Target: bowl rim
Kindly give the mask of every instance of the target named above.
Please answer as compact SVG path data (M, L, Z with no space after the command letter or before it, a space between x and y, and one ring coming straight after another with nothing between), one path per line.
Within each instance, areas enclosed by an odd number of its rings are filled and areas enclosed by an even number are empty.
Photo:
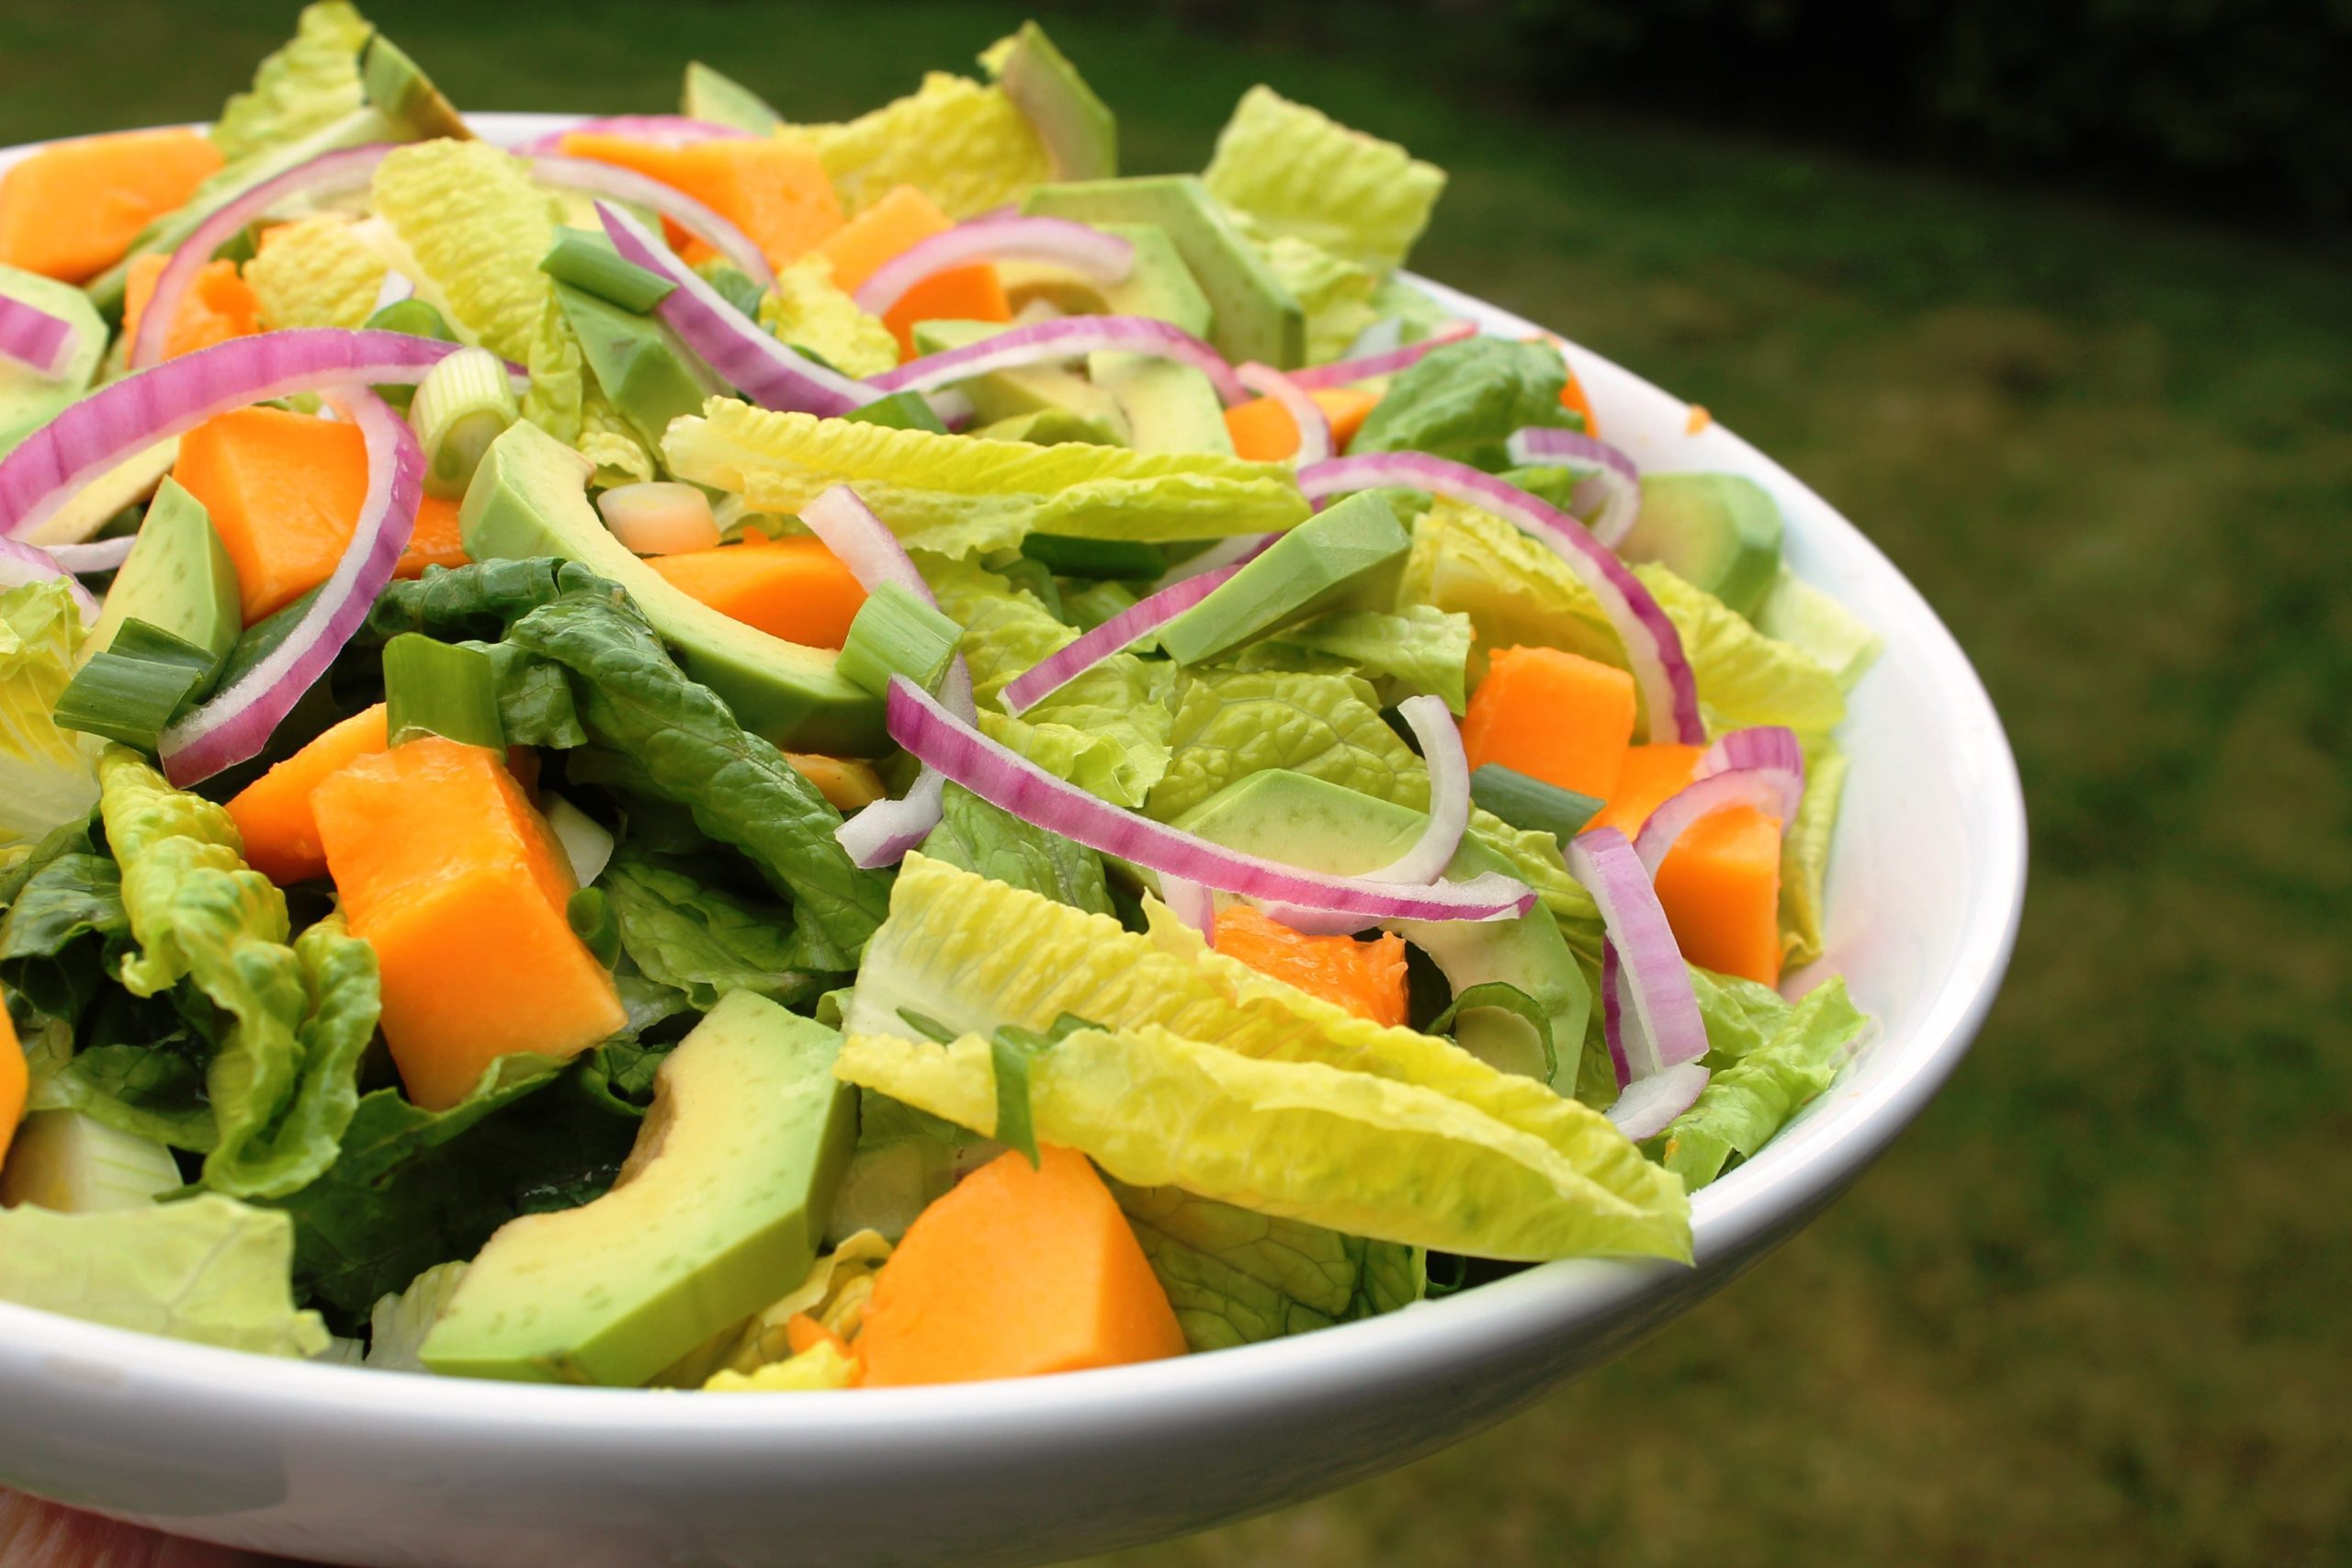
M1595 1322L1687 1274L1680 1266L1650 1259L1576 1258L1551 1263L1397 1313L1205 1355L1049 1377L899 1389L826 1391L787 1399L673 1399L650 1391L399 1376L197 1345L0 1302L0 1384L48 1375L295 1427L363 1411L382 1443L495 1427L574 1450L639 1450L654 1434L681 1452L742 1452L746 1446L931 1449L975 1433L1001 1433L1007 1415L1053 1424L1114 1418L1145 1405L1166 1418L1230 1418L1234 1411L1356 1383L1366 1367L1411 1360L1428 1373L1470 1368L1563 1325ZM1939 696L1954 705L1947 722L1972 737L1958 753L1971 764L1970 863L1982 879L1953 939L1954 962L1934 980L1917 1028L1876 1047L1883 1063L1859 1091L1807 1119L1814 1135L1773 1145L1692 1196L1693 1272L1721 1267L1763 1248L1860 1175L1920 1111L1957 1067L1998 992L2018 933L2026 880L2026 811L2014 757L1988 694L1956 640L1928 604L1866 535L1770 457L1718 424L1708 434L1772 476L1795 540L1832 539L1845 569L1868 576L1902 615L1899 630ZM1488 333L1555 335L1509 311L1410 273L1404 276ZM1565 345L1581 378L1661 399L1673 395L1570 340ZM582 120L585 115L483 113L469 117L495 141L509 141ZM34 145L0 149L0 169Z

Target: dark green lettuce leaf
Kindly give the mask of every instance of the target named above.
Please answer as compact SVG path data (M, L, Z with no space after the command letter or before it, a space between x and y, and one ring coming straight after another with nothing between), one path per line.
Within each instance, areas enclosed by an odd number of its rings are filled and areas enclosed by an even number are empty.
M1348 446L1351 454L1413 450L1459 461L1496 473L1510 466L1506 442L1510 433L1526 426L1567 426L1574 421L1559 400L1567 377L1560 352L1548 343L1476 336L1437 348L1398 376Z
M1061 836L1043 831L953 784L945 786L941 821L919 848L922 853L966 870L1096 914L1114 914L1101 858L1095 852Z
M827 976L808 967L786 910L741 898L632 846L625 846L608 865L598 884L611 904L626 953L647 979L681 993L694 1010L707 1011L729 990L750 989L790 1006L808 1000L827 985Z

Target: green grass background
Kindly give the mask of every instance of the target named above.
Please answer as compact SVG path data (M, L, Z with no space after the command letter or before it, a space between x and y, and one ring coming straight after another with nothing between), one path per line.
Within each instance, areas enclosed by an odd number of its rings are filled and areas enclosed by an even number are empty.
M2010 728L2030 800L2034 880L2012 977L1969 1063L1920 1123L1855 1191L1762 1269L1616 1365L1484 1437L1391 1476L1281 1514L1119 1558L1127 1568L1222 1564L1847 1563L2316 1564L2352 1562L2352 295L2339 261L2167 219L1614 117L1497 118L1469 84L1419 80L1408 39L1362 37L1319 54L1237 48L1148 19L1057 26L1057 36L1118 111L1133 168L1197 168L1234 97L1261 78L1446 164L1454 177L1417 266L1556 328L1709 407L1841 506L1928 595L1973 657ZM837 118L908 89L922 68L957 69L1022 13L996 5L452 6L375 6L381 20L465 107L665 110L689 54L739 73L797 118ZM0 8L0 142L204 115L290 27L291 6L12 0Z

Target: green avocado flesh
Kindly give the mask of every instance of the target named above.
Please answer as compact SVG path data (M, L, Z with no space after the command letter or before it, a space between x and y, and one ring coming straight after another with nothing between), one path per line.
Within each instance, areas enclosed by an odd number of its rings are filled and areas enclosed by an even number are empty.
M1781 561L1782 518L1777 503L1762 487L1741 476L1715 473L1662 473L1643 477L1641 512L1620 550L1628 560L1658 562L1744 615L1753 616L1775 583Z
M841 1036L752 992L729 993L662 1065L654 1100L617 1182L605 1196L575 1210L521 1217L502 1227L484 1247L420 1351L423 1363L435 1373L519 1381L637 1387L705 1341L764 1307L804 1280L816 1256L831 1204L855 1140L857 1091L831 1075Z
M725 700L740 723L782 749L854 757L877 755L888 748L880 700L838 673L835 652L787 642L739 622L695 600L644 565L612 536L585 495L586 460L528 422L518 422L492 442L466 496L459 514L465 552L473 559L557 557L576 562L624 587L692 675Z
M1380 598L1379 588L1392 581L1410 548L1410 538L1385 496L1367 490L1347 497L1287 533L1197 604L1163 626L1158 634L1162 647L1180 664L1207 661L1328 609L1341 608L1358 598Z
M582 353L600 388L642 442L655 453L672 420L699 412L711 389L697 378L688 359L655 319L632 312L584 290L559 282L554 288L566 320L582 344Z
M1263 770L1238 780L1178 818L1174 826L1225 847L1329 874L1360 875L1393 862L1412 846L1427 824L1426 814L1288 770ZM1457 995L1476 984L1504 981L1532 997L1549 1019L1557 1059L1551 1087L1572 1095L1592 998L1589 987L1548 909L1539 902L1518 919L1486 922L1398 920L1385 925L1429 954ZM1458 1019L1457 1043L1494 1066L1541 1079L1545 1076L1540 1040L1528 1021L1502 1009L1467 1009ZM1510 873L1504 856L1467 835L1445 872L1447 880L1466 880L1488 872Z
M1115 399L1130 430L1130 444L1137 452L1208 453L1229 457L1235 455L1219 397L1205 374L1191 367L1151 355L1115 351L1098 351L1089 355L1089 374L1093 384Z
M75 333L74 348L61 375L51 378L9 357L0 355L0 455L4 455L87 390L107 348L108 333L105 322L80 288L13 267L0 266L0 295L66 321Z
M987 373L955 385L972 403L976 419L985 425L1052 411L1064 412L1102 432L1107 444L1127 445L1128 420L1118 400L1109 391L1071 372L1049 365ZM926 355L963 347L1009 330L1003 323L947 320L920 322L912 330L917 354Z
M1046 147L1056 180L1083 180L1111 177L1118 172L1116 126L1114 115L1034 20L1023 23L999 71L1000 84Z
M1135 248L1128 276L1116 284L1102 284L1066 268L1041 262L1008 261L998 264L1000 280L1015 312L1039 299L1069 314L1104 314L1147 317L1170 322L1195 337L1207 338L1214 319L1209 300L1165 230L1156 225L1105 222L1091 226L1128 240Z
M753 91L697 60L685 68L681 110L685 117L764 135L785 123L778 113Z
M135 544L117 574L85 648L91 655L109 648L126 620L138 619L211 655L217 664L227 658L243 632L239 583L234 567L202 503L175 480L166 477L147 511Z
M1260 361L1278 368L1294 368L1305 362L1304 309L1208 193L1198 176L1182 175L1105 180L1039 186L1023 200L1023 212L1092 222L1152 224L1165 231L1209 303L1212 316L1208 340L1230 361Z

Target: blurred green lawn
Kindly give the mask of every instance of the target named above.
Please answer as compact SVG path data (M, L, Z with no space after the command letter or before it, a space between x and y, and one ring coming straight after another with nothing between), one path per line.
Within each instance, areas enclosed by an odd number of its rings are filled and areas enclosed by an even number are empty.
M1444 164L1454 176L1419 268L1552 325L1713 410L1843 507L1924 590L1970 650L2007 719L2031 800L2035 881L2011 981L1967 1066L1924 1121L1856 1191L1763 1269L1618 1365L1485 1437L1393 1476L1283 1514L1119 1559L1135 1568L1198 1564L1825 1563L2323 1564L2352 1561L2352 288L2329 261L2173 221L1612 118L1503 120L1447 84L1417 80L1409 40L1357 39L1346 58L1237 50L1145 21L1056 28L1114 108L1135 168L1196 168L1238 91L1261 78ZM922 68L956 69L1022 15L1001 5L450 6L381 6L379 18L468 107L667 109L689 54L734 71L798 118L836 118L910 88ZM204 115L290 27L292 6L12 0L0 12L0 142Z

